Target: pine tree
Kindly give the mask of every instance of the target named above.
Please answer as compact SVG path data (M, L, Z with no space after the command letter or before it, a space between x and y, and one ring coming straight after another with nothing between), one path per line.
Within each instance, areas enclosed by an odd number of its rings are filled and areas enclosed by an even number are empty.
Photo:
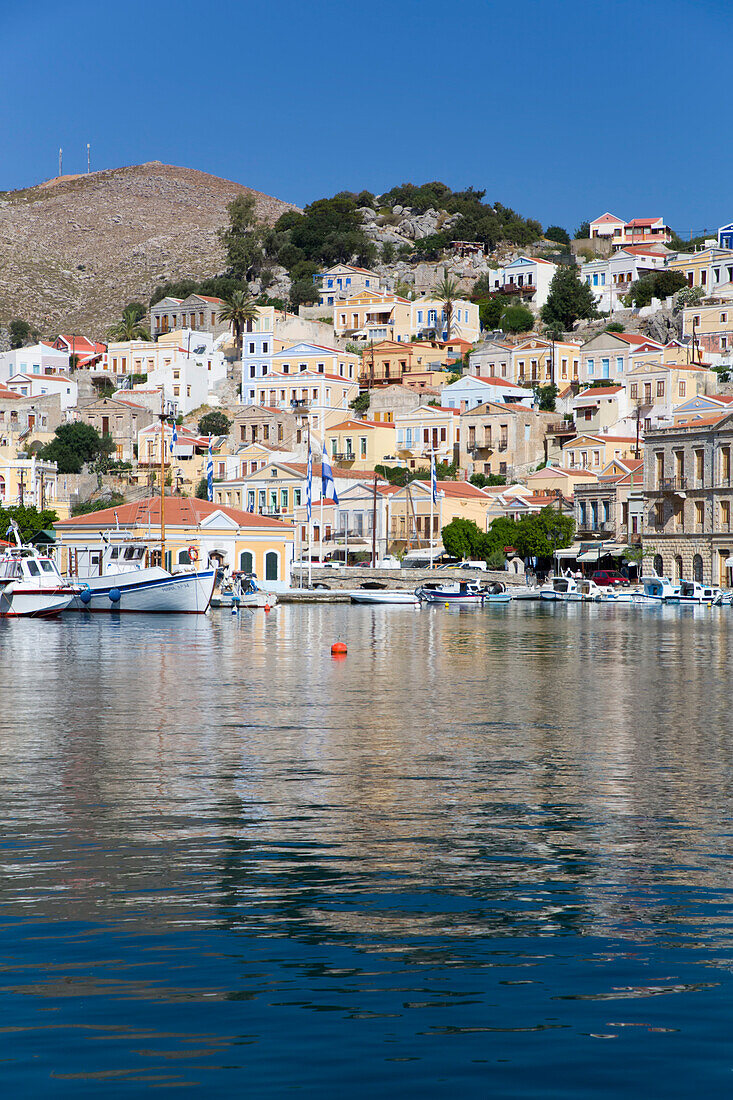
M597 316L596 303L590 286L581 281L577 266L564 265L559 267L551 281L547 300L541 311L541 316L545 324L555 329L560 328L565 331L571 329L574 322L579 319L592 318Z

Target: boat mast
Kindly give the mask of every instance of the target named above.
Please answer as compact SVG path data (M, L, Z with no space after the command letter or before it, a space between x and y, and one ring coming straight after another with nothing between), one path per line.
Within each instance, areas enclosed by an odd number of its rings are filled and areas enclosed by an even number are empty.
M377 508L377 475L375 472L373 488L373 506L372 529L372 569L376 568L376 542Z
M165 436L165 392L163 387L161 387L161 410L160 414L161 436L161 462L160 485L160 517L161 567L165 569L165 449L166 445Z

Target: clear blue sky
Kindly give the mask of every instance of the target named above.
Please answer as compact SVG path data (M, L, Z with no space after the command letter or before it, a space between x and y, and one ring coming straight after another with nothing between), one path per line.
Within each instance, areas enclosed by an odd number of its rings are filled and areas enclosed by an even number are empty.
M397 182L440 179L456 188L473 185L523 214L570 229L608 209L623 217L662 215L679 231L698 233L733 219L729 81L726 76L733 43L733 5L725 0L521 0L517 3L474 0L452 5L430 0L322 0L315 4L242 0L108 3L104 0L0 0L0 190L28 186L56 174L59 145L64 147L64 172L85 171L87 141L91 142L93 170L155 160L207 170L301 205L342 189L384 191Z

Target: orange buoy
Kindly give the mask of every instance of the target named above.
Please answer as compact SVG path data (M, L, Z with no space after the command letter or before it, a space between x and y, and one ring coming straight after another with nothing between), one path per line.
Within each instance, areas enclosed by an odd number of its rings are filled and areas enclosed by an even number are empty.
M265 612L269 612L271 609L271 608L269 604L265 604L264 606L264 610Z
M331 654L335 656L343 656L347 654L347 647L345 643L341 642L334 642L331 647Z

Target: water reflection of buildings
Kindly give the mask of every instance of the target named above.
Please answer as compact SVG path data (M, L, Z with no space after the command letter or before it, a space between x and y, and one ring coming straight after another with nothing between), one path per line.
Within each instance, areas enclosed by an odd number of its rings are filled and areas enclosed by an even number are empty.
M553 932L601 929L634 939L663 919L679 920L665 908L672 886L706 887L712 853L730 855L730 839L720 836L719 807L727 803L731 758L727 734L730 646L725 620L691 614L634 615L608 608L453 610L281 606L274 613L141 623L89 621L3 633L2 699L14 697L13 723L0 734L6 827L17 837L25 861L22 874L5 864L4 907L50 905L66 917L113 911L122 904L157 919L201 919L303 935L363 937L394 950L414 936L443 937L447 943L522 928ZM330 642L342 637L350 648L346 662L331 661ZM731 872L717 867L716 885L731 887Z

